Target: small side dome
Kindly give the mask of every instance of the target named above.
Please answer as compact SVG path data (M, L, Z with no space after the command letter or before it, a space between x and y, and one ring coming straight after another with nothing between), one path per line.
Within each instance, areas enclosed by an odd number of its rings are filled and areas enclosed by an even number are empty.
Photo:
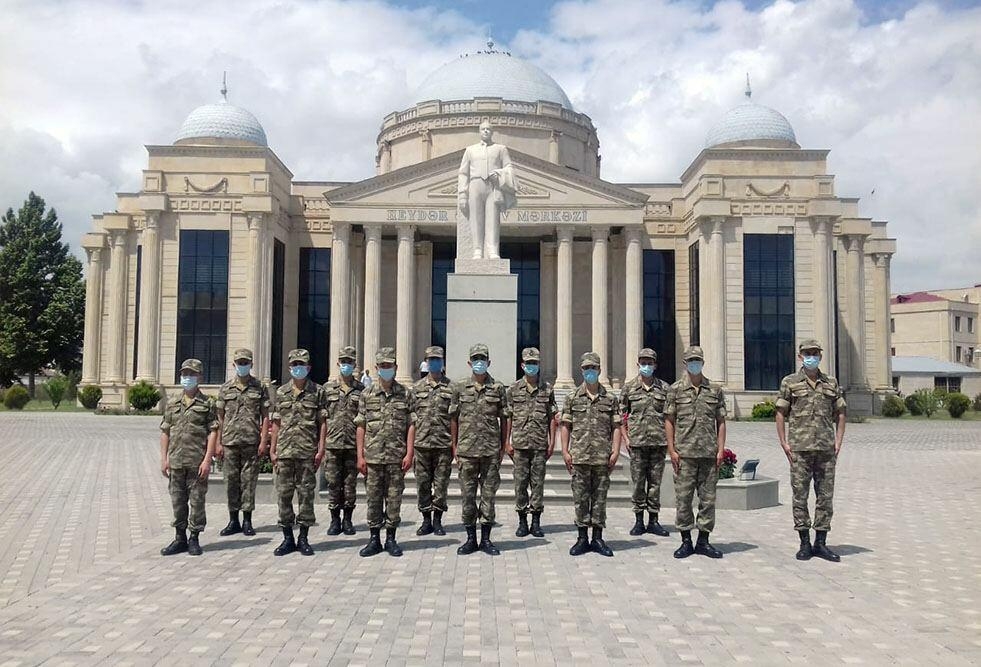
M799 148L793 128L787 119L778 111L751 101L751 91L747 77L746 102L729 110L718 124L708 133L705 144L707 148L722 147L756 146L778 148Z
M203 105L193 110L186 118L176 136L174 144L204 144L225 143L238 144L242 143L259 146L267 147L267 139L263 128L254 115L245 109L228 103L227 98L227 90L223 77L222 100L217 103Z

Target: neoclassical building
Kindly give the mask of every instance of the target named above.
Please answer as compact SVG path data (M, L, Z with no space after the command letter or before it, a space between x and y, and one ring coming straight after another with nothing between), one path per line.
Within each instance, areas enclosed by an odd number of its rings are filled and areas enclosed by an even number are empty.
M312 351L315 380L326 379L341 345L356 345L363 365L380 345L396 345L401 376L412 374L428 344L446 344L447 275L454 270L457 173L464 148L476 140L478 124L487 119L495 126L495 141L508 145L519 187L516 205L503 219L501 252L518 278L517 347L510 358L492 360L492 374L505 381L515 378L519 348L533 344L543 350L543 374L561 389L579 381L577 358L586 349L601 353L604 379L615 388L634 374L637 350L648 345L659 351L661 376L672 381L681 368L680 352L692 342L706 351L706 375L726 384L737 416L776 391L781 377L795 367L796 342L814 336L825 343L826 367L839 376L855 409L869 413L882 393L891 390L888 269L895 246L883 223L859 216L856 198L839 197L826 165L828 150L801 148L787 118L750 98L721 117L677 183L614 183L602 179L599 136L589 116L575 108L555 80L535 66L491 47L453 60L429 75L406 107L382 118L375 157L376 176L353 183L297 181L274 152L258 119L224 99L192 110L170 144L150 145L140 192L119 194L115 211L94 216L92 232L82 239L88 258L83 382L102 386L105 406L121 405L132 382L145 379L173 392L181 359L194 356L204 361L206 385L218 385L229 375L229 352L240 345L254 349L256 374L274 383L283 380L287 350L299 345ZM466 359L447 359L449 375L462 376Z

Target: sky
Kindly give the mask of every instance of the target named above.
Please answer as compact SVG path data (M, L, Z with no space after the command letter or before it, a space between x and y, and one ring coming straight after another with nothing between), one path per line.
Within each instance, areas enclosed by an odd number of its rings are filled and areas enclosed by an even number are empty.
M860 198L860 215L889 222L889 234L899 240L892 267L893 292L967 286L981 281L981 5L968 1L778 0L595 0L525 1L239 0L235 2L188 0L0 0L0 208L18 208L32 189L57 209L73 247L91 227L91 215L114 209L116 192L138 191L147 156L143 145L171 143L184 118L194 107L217 100L222 71L228 70L229 100L252 111L263 124L271 147L300 180L357 180L374 175L375 138L383 115L414 104L413 91L429 72L463 53L480 50L489 34L500 48L536 64L552 75L599 130L604 178L616 182L675 182L703 147L706 134L728 109L741 102L746 72L751 75L755 101L777 109L789 119L803 148L830 149L828 164L839 196Z

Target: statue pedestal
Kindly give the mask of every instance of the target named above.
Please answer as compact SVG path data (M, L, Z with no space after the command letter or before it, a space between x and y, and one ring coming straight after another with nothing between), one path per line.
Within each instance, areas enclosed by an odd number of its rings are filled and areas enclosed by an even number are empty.
M491 363L489 373L497 380L506 384L516 380L517 314L517 276L508 272L498 273L493 268L486 273L459 273L461 259L457 259L457 272L447 275L447 331L446 360L448 377L455 380L469 376L468 360L470 347L476 343L485 343L489 347ZM504 262L506 272L510 266L508 260L468 260L474 263Z

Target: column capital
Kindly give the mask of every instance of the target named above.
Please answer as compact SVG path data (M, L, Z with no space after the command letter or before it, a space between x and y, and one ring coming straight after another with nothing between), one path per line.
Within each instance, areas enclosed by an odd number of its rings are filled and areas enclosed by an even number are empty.
M415 225L401 225L397 227L398 241L400 242L413 242L415 237L416 227Z
M595 242L607 242L609 239L609 227L603 226L591 226L591 230L592 240Z
M351 231L351 227L350 223L337 221L331 223L332 236L334 241L348 242L350 239Z
M574 228L570 225L557 225L556 230L557 241L560 243L571 243L574 236Z
M102 248L98 247L87 247L83 249L85 249L88 261L90 265L96 265L100 263L102 259Z
M623 232L628 243L636 242L640 242L644 228L641 226L633 226L629 227L625 227Z
M827 216L815 216L811 218L811 225L814 232L818 234L830 234L833 227L832 218Z
M247 214L247 221L250 232L252 230L261 231L265 228L268 218L267 214L262 212L251 212Z
M111 229L109 232L109 242L113 249L125 247L128 231L128 229Z
M381 239L383 224L381 223L367 223L363 225L365 242L372 241L377 242Z
M160 220L163 211L157 210L145 210L145 229L158 229Z
M876 267L881 268L888 268L890 264L891 260L892 253L877 252L872 254L873 259Z
M864 240L864 236L857 234L850 234L846 235L841 235L846 248L847 252L851 253L860 251Z

